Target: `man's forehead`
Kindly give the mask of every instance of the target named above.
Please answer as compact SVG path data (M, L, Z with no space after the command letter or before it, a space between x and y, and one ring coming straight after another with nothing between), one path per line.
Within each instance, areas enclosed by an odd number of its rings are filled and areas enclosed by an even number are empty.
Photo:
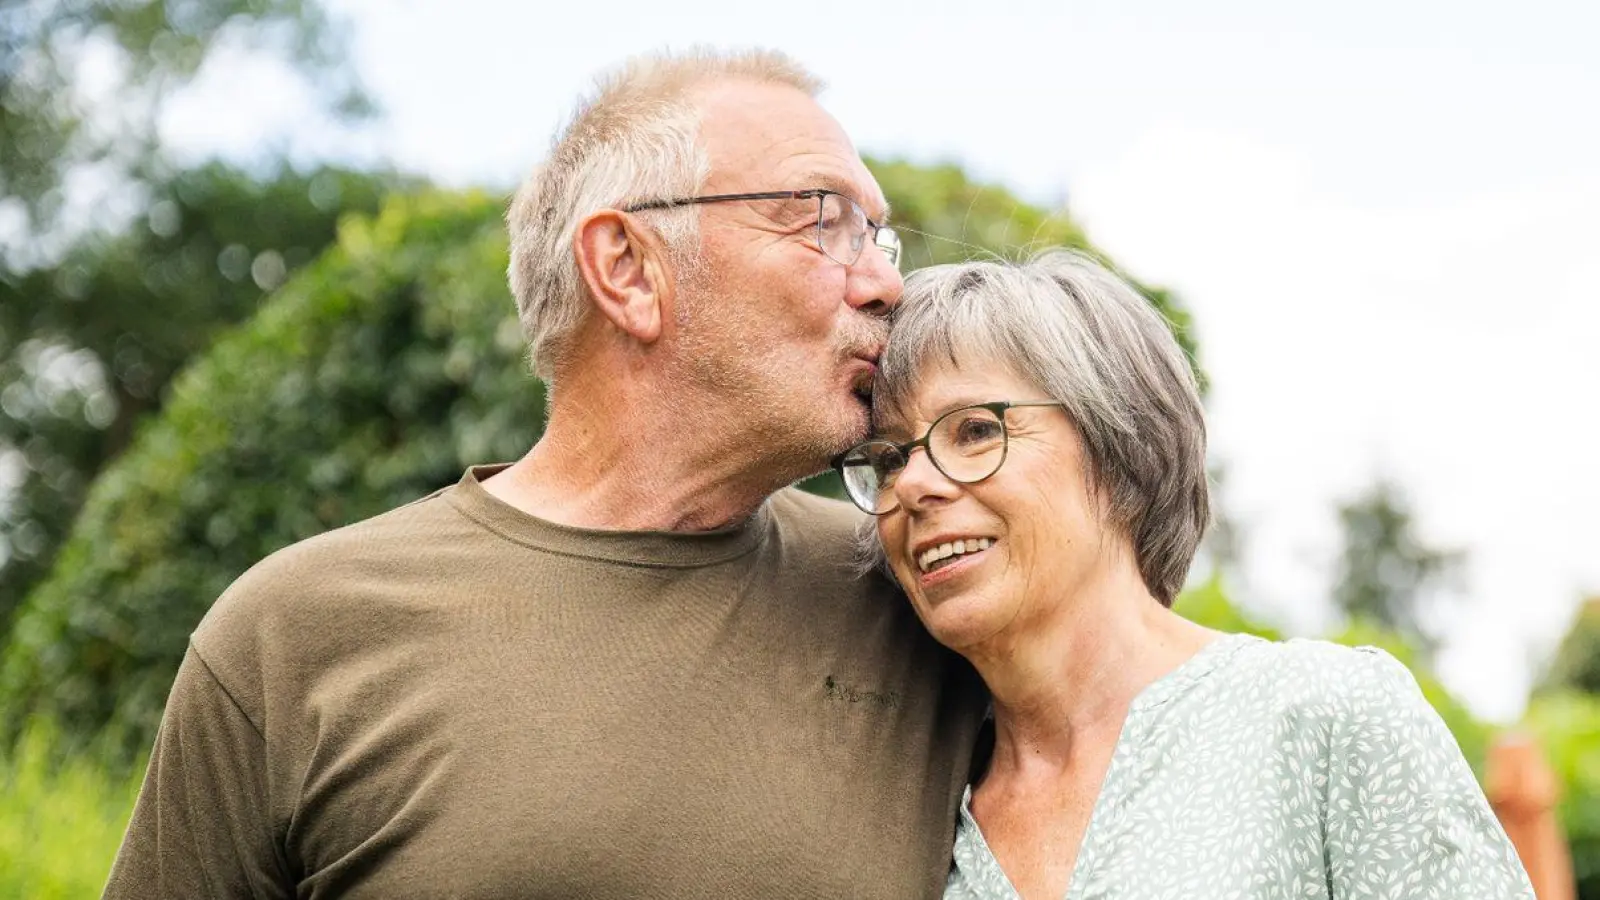
M858 164L855 177L844 176L826 169L811 169L794 176L784 176L786 187L790 182L798 189L809 189L820 188L833 191L855 200L866 210L867 214L881 223L887 220L890 212L890 206L875 179L863 164Z
M702 91L700 139L707 151L710 168L707 191L716 193L771 190L826 188L854 199L872 214L885 214L888 208L881 191L841 126L810 95L789 86L740 82L719 83Z

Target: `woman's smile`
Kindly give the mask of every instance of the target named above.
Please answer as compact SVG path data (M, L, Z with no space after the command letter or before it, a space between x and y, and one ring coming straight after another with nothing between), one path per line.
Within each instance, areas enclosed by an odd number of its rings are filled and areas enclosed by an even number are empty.
M918 585L924 589L945 584L975 570L989 558L989 552L996 543L995 539L987 537L973 537L963 539L959 538L929 545L921 551L914 551L911 555L916 561L919 572Z

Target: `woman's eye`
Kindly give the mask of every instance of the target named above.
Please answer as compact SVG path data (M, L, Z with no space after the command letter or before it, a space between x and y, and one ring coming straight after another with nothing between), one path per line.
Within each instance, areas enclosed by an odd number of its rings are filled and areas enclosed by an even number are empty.
M1002 428L999 422L986 418L974 417L962 421L958 427L956 434L958 443L966 445L990 442L998 439L1002 432Z

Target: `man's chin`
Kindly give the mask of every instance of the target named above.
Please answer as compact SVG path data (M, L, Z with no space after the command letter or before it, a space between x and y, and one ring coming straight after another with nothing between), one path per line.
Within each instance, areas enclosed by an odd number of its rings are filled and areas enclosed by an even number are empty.
M834 458L865 440L869 434L870 410L859 401L853 398L845 405L841 405L836 413L823 429L812 432L814 438L813 449L823 451L820 458L819 469L830 467ZM822 422L815 422L813 426L821 426Z
M846 438L840 452L854 446L869 437L871 428L871 417L872 411L870 395L852 391L849 395L848 407L851 425L847 430Z

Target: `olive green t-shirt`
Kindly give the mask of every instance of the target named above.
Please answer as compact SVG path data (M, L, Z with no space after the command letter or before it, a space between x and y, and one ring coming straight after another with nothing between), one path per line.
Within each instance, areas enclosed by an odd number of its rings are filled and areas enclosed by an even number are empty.
M285 549L253 568L224 594L195 632L173 689L133 819L107 886L107 897L508 898L738 897L897 898L939 895L949 868L951 837L984 704L981 685L964 663L933 642L886 580L852 573L850 547L856 516L842 504L786 489L737 529L701 534L608 532L565 527L532 518L492 498L478 482L494 469L476 469L450 488L403 508Z

